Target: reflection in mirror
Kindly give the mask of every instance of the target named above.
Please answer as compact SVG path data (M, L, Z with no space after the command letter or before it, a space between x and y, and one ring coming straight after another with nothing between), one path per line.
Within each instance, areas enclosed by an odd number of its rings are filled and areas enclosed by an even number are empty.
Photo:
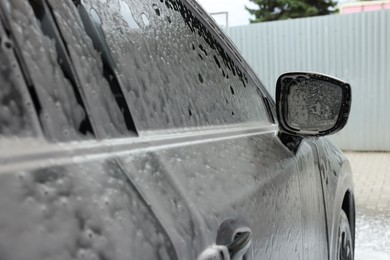
M301 76L294 79L291 78L285 79L291 81L287 83L289 86L289 92L287 97L288 109L286 120L287 125L297 130L310 131L325 131L331 129L336 125L339 115L343 98L342 88L339 86L329 82L318 79L310 78L303 76Z

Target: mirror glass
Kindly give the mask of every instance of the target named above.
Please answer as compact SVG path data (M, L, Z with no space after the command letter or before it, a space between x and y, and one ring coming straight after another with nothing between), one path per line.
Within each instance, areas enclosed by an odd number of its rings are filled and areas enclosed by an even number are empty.
M294 79L289 78L288 81L289 89L287 97L287 110L286 123L291 127L301 131L325 131L331 129L336 125L339 115L343 98L343 92L341 87L335 84L322 80L301 76Z

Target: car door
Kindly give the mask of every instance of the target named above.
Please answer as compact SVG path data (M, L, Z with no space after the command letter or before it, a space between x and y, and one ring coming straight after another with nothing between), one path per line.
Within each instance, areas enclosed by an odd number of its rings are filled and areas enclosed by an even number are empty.
M253 235L252 244L245 257L249 259L299 259L303 258L302 245L302 220L300 187L297 161L292 152L286 148L277 136L278 129L270 112L270 101L266 101L267 95L258 81L254 79L240 56L235 52L230 43L196 4L185 1L139 1L122 0L109 2L84 1L75 5L80 16L89 15L81 18L84 28L91 28L103 35L110 51L118 79L125 88L124 94L129 106L139 135L137 148L122 153L118 161L161 222L172 240L179 259L196 259L206 250L216 244L226 245L234 240L234 236L238 230L250 230Z
M11 10L6 10L9 21L21 19L23 25L34 30L16 30L20 24L13 23L16 41L20 41L21 56L30 88L30 95L36 95L35 106L46 137L54 141L79 141L78 145L61 146L75 156L76 165L37 168L31 174L35 179L22 182L30 187L53 188L60 196L85 189L82 196L74 196L76 206L62 212L54 199L41 199L37 205L49 206L49 212L75 214L82 228L62 242L72 244L71 239L89 237L87 241L81 240L73 254L81 252L81 256L96 254L113 259L122 259L134 252L133 258L144 259L154 256L162 258L195 259L214 244L228 245L239 230L250 230L253 236L252 244L245 257L249 259L300 259L306 256L303 246L305 239L302 223L316 224L302 218L304 206L300 190L307 185L300 179L309 174L307 161L311 162L310 151L299 158L282 143L276 133L278 129L272 118L272 105L266 92L258 92L262 87L231 45L197 6L187 2L167 1L115 1L106 3L91 1L46 1L49 7L52 28L47 27L41 12L30 7L43 1L31 1L23 3L14 3ZM102 210L101 218L92 218L94 206L83 207L88 202ZM100 143L82 143L92 138L109 138L120 138ZM35 54L35 47L42 45L48 49L48 56ZM43 247L45 255L57 255L62 245L58 244L50 253ZM28 255L38 260L41 254L31 255L31 251L19 251L26 253L15 258L22 259ZM68 230L75 222L70 218L62 231ZM51 214L53 222L43 222L52 227L58 214ZM29 237L20 236L12 241L25 241ZM24 222L27 228L32 221L40 222L39 218ZM108 224L96 230L96 222ZM102 246L101 234L107 235L105 241ZM44 99L48 93L57 99ZM72 186L61 187L64 180ZM13 177L7 181L2 183L15 183ZM2 192L7 196L9 189L3 188ZM30 40L29 44L22 45L24 39ZM42 32L36 20L41 20ZM92 226L84 224L92 219ZM98 187L107 187L106 193ZM107 248L115 248L114 253Z
M336 257L338 233L339 215L341 210L345 211L350 221L352 237L354 237L355 219L355 213L353 197L353 191L351 171L350 165L344 154L326 138L320 138L314 142L318 152L319 160L319 167L323 183L324 197L326 205L326 215L329 245L330 258Z
M328 259L329 250L326 213L324 195L327 191L323 189L323 186L320 169L320 161L318 157L316 147L313 141L304 139L299 144L295 155L298 161L298 165L300 184L301 199L302 221L303 247L303 255L302 259Z
M93 73L101 64L99 53L95 51L91 41L83 42L91 47L83 56L88 65L82 70L75 71L75 56L70 55L77 42L62 37L55 19L67 17L69 10L77 10L72 2L67 2L61 10L54 5L50 7L46 1L4 1L0 3L0 93L2 104L0 127L0 259L14 260L71 259L177 259L173 245L167 233L145 199L129 179L117 159L118 154L107 149L114 138L118 138L134 140L134 131L126 131L126 112L111 118L107 114L118 108L114 98L117 89L108 88L109 84L102 73ZM95 107L86 106L86 97L90 90L101 91L94 94ZM93 109L100 110L105 100L113 104L106 104L100 114L92 112L88 114L80 111ZM78 81L80 77L92 77L96 84L90 85ZM100 126L95 124L104 121Z

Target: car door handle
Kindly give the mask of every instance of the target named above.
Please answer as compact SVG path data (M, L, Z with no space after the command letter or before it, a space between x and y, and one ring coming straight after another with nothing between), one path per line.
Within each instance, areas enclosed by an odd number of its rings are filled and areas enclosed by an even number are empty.
M241 260L244 255L248 250L251 244L252 240L252 234L250 230L245 230L247 231L240 231L235 234L233 241L229 244L228 243L227 247L230 257L231 260Z
M223 245L223 244L211 246L204 251L198 258L198 260L242 260L245 254L248 250L251 244L252 240L252 233L249 228L241 228L235 232L233 238L233 242Z

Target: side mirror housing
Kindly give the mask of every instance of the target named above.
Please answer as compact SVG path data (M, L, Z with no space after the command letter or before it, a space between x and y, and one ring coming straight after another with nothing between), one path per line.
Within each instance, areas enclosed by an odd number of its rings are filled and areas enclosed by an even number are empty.
M293 135L305 137L314 137L323 136L335 133L342 129L347 123L351 105L351 89L350 85L335 78L320 74L304 72L292 72L281 75L277 81L276 90L276 101L277 115L279 122L281 132Z

